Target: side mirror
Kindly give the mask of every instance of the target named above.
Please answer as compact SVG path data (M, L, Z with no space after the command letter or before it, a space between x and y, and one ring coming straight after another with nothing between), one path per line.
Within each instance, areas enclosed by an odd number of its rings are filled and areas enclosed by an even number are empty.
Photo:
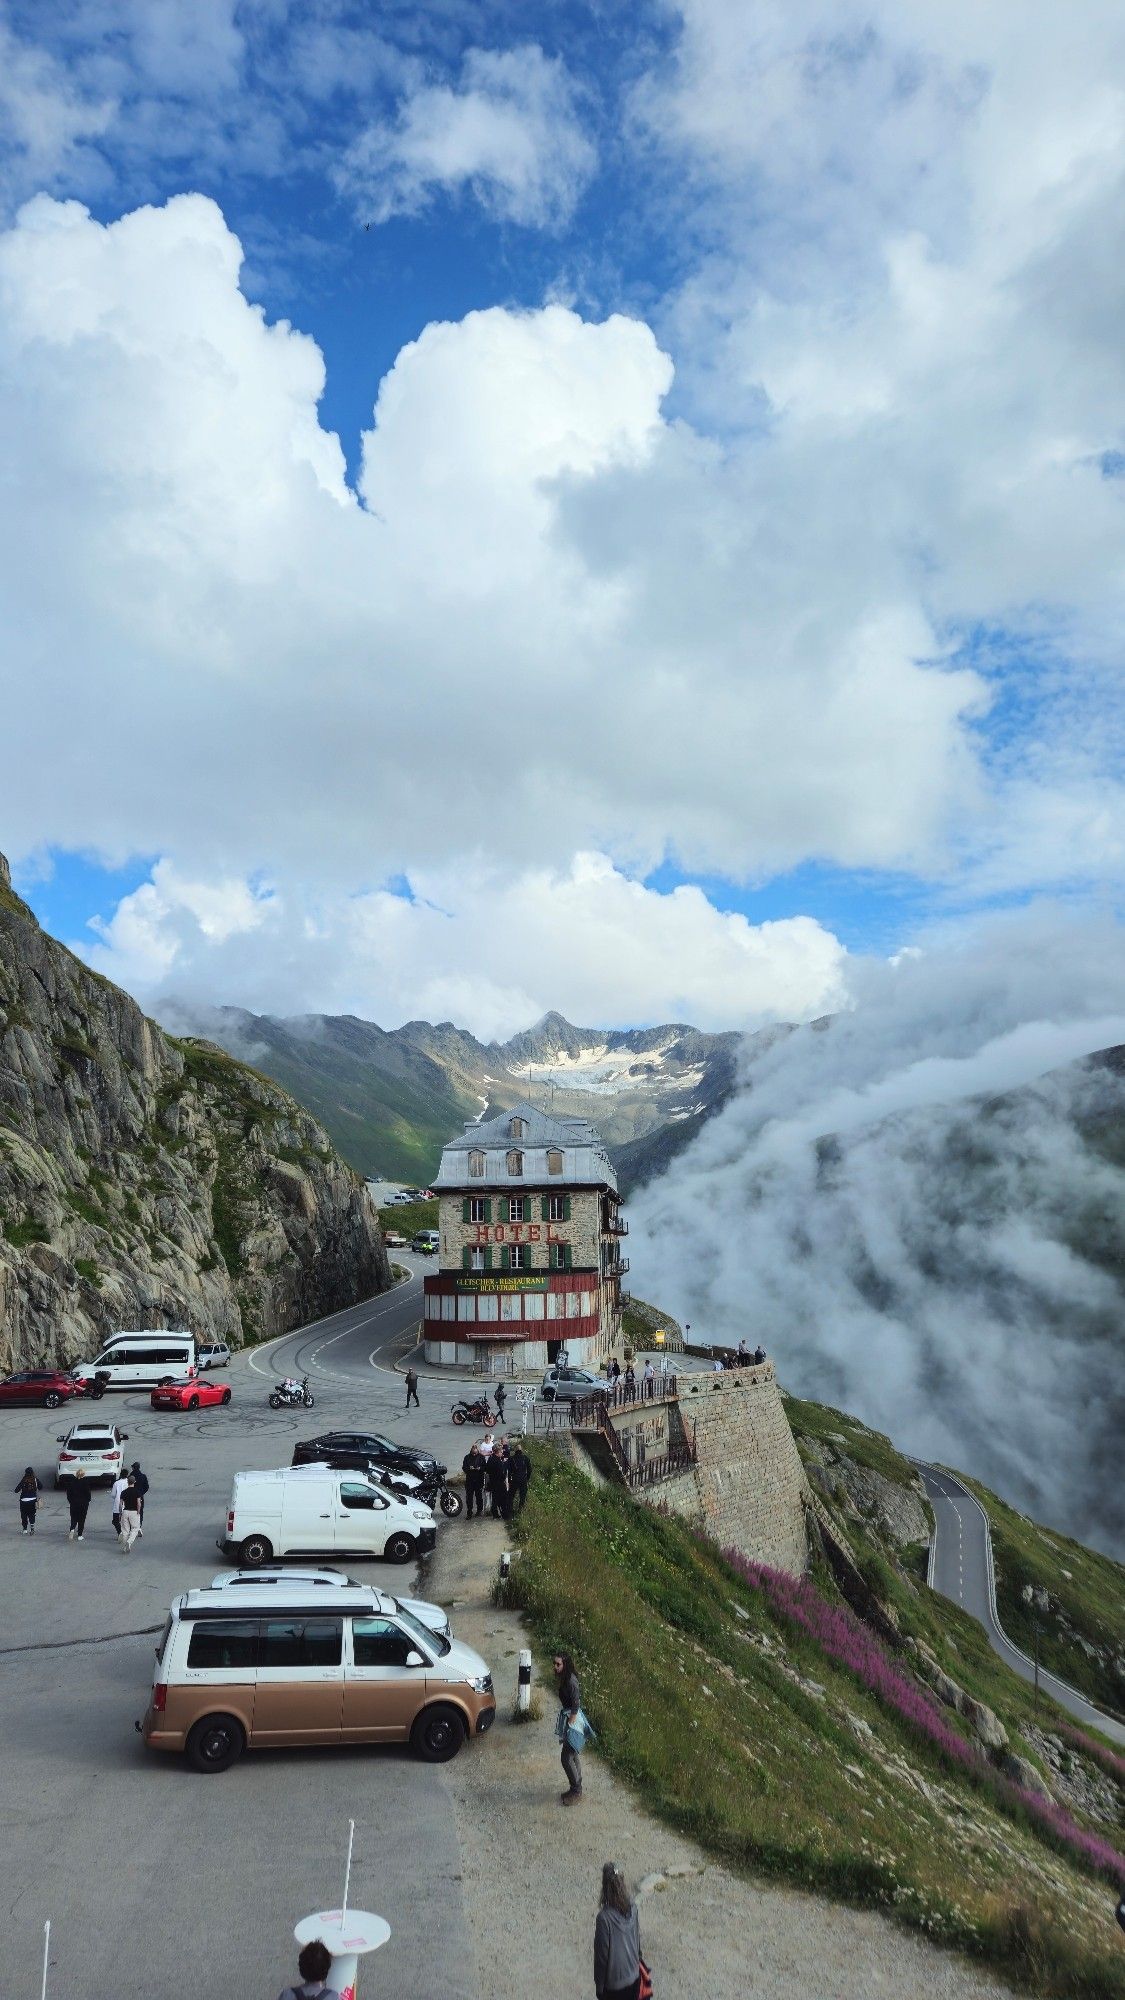
M420 1652L415 1649L411 1649L407 1654L404 1665L408 1668L424 1667L426 1663Z
M120 1434L121 1442L128 1441L129 1433L122 1431Z
M57 1437L56 1441L61 1443L66 1441L66 1434L61 1434Z

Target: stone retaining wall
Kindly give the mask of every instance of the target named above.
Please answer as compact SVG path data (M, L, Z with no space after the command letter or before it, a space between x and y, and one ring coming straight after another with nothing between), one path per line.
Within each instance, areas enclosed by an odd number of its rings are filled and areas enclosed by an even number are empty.
M649 1457L684 1437L695 1440L695 1467L644 1491L643 1497L697 1523L719 1546L734 1546L752 1558L792 1575L804 1574L808 1561L805 1520L806 1478L786 1416L772 1363L680 1380L680 1401L636 1414L653 1435L644 1439Z

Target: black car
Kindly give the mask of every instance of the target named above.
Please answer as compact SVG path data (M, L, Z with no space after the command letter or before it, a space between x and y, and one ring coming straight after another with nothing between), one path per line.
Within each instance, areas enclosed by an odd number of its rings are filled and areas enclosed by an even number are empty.
M407 1447L375 1433L337 1431L299 1442L293 1452L292 1464L323 1462L337 1468L364 1470L370 1463L387 1470L407 1472L421 1478L444 1476L448 1468L428 1452Z

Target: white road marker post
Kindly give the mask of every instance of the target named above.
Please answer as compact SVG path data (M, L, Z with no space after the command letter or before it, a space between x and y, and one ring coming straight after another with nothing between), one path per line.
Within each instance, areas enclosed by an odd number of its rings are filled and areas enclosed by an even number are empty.
M526 1714L530 1711L532 1668L532 1655L530 1649L520 1649L518 1663L517 1712Z
M512 1557L510 1551L505 1550L501 1555L499 1561L499 1578L501 1582L505 1582L510 1578Z
M50 1920L46 1920L44 1926L44 1946L41 1988L41 2000L46 2000L48 1972L50 1935L51 1926Z

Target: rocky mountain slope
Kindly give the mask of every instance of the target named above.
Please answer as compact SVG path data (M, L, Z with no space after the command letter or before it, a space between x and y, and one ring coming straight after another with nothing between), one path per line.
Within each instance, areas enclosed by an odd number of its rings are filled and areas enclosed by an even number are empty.
M0 1368L89 1357L113 1327L175 1325L240 1341L275 1334L387 1288L391 1276L375 1212L361 1180L337 1156L324 1130L280 1088L215 1047L169 1037L126 996L46 935L11 887L7 865L0 856Z
M390 1032L351 1016L277 1019L230 1008L202 1010L171 1001L160 1011L168 1026L192 1029L267 1072L317 1114L342 1154L363 1173L423 1183L434 1175L443 1142L486 1107L503 1109L531 1092L544 1109L594 1118L614 1157L648 1136L692 1129L723 1102L733 1086L737 1034L704 1034L682 1023L626 1032L574 1027L556 1012L504 1043L484 1044L451 1023L410 1022Z

